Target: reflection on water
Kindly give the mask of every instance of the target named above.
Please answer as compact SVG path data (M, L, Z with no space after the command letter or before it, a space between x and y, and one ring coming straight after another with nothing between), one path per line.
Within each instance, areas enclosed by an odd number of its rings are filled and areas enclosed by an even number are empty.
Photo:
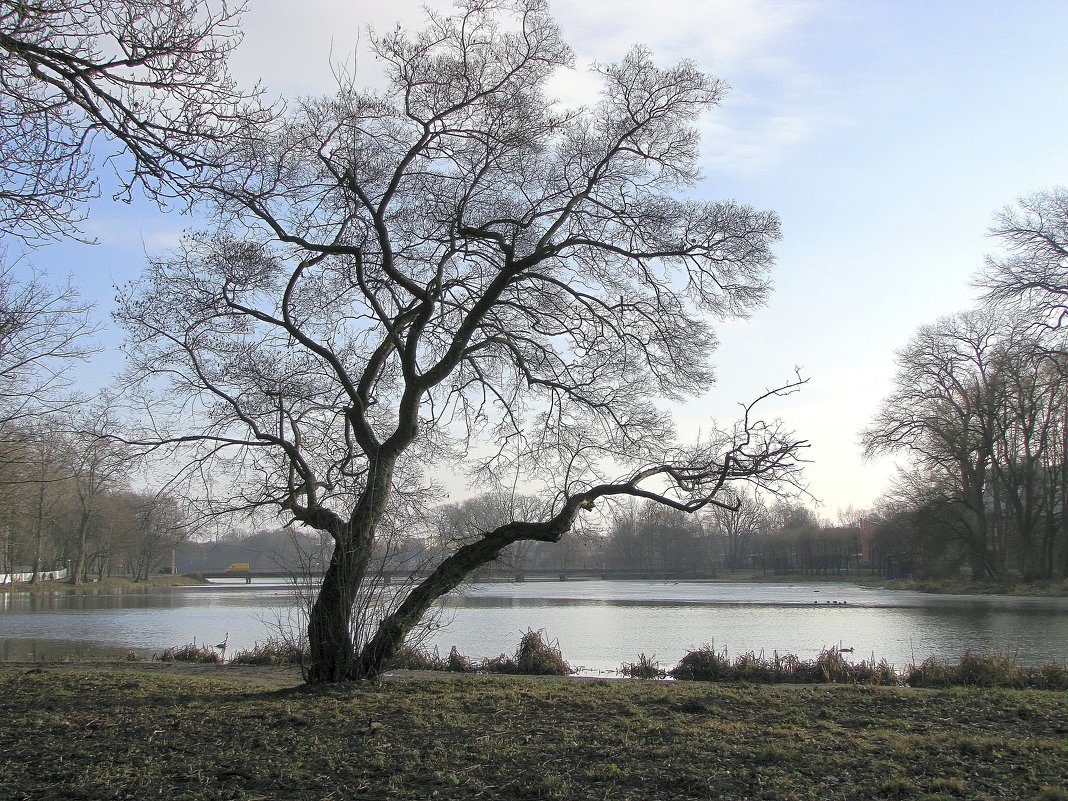
M966 649L1014 654L1021 662L1068 661L1068 599L991 596L942 596L863 589L849 584L764 584L700 582L532 581L474 585L449 599L444 617L448 623L428 640L444 652L454 645L467 656L482 657L513 651L523 631L540 628L558 641L567 660L592 669L612 669L644 652L672 665L689 649L710 643L735 655L746 651L792 653L808 659L829 645L854 648L854 658L884 658L899 667L932 656L956 660ZM231 583L147 592L104 593L74 590L52 594L0 594L0 659L9 661L93 655L122 655L131 650L146 655L191 642L216 643L228 635L231 654L300 624L300 606L290 585L256 580L252 585Z
M853 648L854 659L885 659L899 667L932 656L956 660L966 649L1014 654L1022 662L1068 661L1068 599L991 596L936 596L919 593L870 590L847 584L753 584L618 582L551 583L516 585L479 585L452 603L458 622L468 620L470 625L454 625L432 641L444 650L454 644L464 653L481 656L513 651L521 631L542 628L559 642L564 655L574 663L602 670L635 660L640 653L654 654L667 665L673 664L688 650L708 644L736 655L745 651L791 653L809 659L830 646Z

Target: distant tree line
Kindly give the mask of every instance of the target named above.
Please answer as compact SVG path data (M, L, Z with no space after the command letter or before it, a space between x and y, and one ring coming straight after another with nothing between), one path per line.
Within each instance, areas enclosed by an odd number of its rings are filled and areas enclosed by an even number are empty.
M42 571L69 569L68 580L74 584L118 575L141 581L160 568L170 566L172 548L188 539L192 528L182 500L177 495L132 487L122 472L122 462L109 462L97 452L102 443L89 443L54 420L44 420L38 424L4 429L4 451L0 468L0 575L29 572L34 582Z
M92 402L71 389L70 369L91 352L91 309L71 286L52 286L40 274L18 277L10 267L0 266L0 575L28 573L34 582L42 571L68 569L71 583L117 575L143 579L169 559L170 549L190 535L190 524L179 496L132 485L131 474L137 453L110 435L115 425L114 401L106 392Z
M909 463L881 504L877 538L883 549L914 565L916 571L931 576L969 575L980 580L1068 578L1068 328L1068 191L1062 188L1034 194L997 214L991 232L1003 246L1001 254L989 257L976 283L986 291L981 306L922 327L899 355L896 385L863 436L867 454L907 454Z

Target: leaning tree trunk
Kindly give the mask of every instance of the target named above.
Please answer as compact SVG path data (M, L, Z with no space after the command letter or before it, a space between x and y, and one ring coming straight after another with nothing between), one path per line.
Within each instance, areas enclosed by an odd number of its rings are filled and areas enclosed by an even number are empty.
M359 655L357 672L360 678L373 678L379 675L403 644L411 630L416 626L437 600L458 586L471 571L496 559L502 549L515 540L504 537L494 537L495 532L479 542L462 547L454 554L442 562L431 574L412 590L396 610L381 621L374 635L364 646Z
M589 508L591 497L577 495L571 497L557 515L543 522L511 522L485 534L482 539L461 547L453 554L441 562L431 574L412 590L396 610L381 621L374 635L363 648L358 658L358 673L361 678L372 678L379 675L404 642L408 634L423 618L434 602L458 586L472 571L497 559L503 549L518 541L558 542L571 528L581 508Z
M396 610L381 620L374 634L356 654L351 622L354 604L370 558L375 529L385 509L391 472L378 475L377 487L366 491L349 525L333 532L335 547L319 593L309 615L309 662L305 675L307 683L326 683L374 678L379 675L435 601L459 585L471 571L496 559L504 548L520 540L556 542L572 527L581 510L592 508L593 501L612 487L595 488L569 497L555 517L539 522L511 522L462 547L441 562L431 574L412 590Z
M305 678L310 684L330 683L364 678L357 657L353 626L353 613L372 553L375 533L388 504L394 460L380 458L379 463L357 503L354 512L346 524L340 524L337 518L327 517L319 521L320 527L329 531L334 541L334 548L317 597L309 613L308 630L309 655Z

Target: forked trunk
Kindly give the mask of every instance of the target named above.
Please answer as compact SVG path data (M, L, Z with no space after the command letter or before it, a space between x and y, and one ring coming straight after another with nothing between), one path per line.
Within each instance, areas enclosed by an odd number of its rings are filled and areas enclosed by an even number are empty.
M472 571L497 559L503 549L517 541L526 540L557 542L571 528L581 504L572 500L554 517L546 521L534 523L513 521L485 534L483 539L463 546L439 564L434 571L412 590L396 610L381 621L374 635L363 648L359 656L358 674L360 678L373 678L380 674L403 644L408 635L436 601L458 586Z
M458 586L471 571L496 559L504 548L520 540L556 542L571 528L580 510L592 508L593 493L571 496L554 518L538 522L510 522L459 549L441 562L433 572L411 591L396 610L381 620L374 634L356 654L352 629L353 607L371 555L374 531L385 508L390 472L383 471L376 489L366 492L349 526L334 534L335 548L318 596L311 610L308 629L310 656L305 676L308 683L326 683L374 678L379 675L436 600Z

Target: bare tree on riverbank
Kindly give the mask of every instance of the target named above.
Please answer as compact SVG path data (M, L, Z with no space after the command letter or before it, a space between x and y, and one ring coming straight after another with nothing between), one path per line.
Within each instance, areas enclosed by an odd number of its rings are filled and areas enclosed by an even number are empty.
M399 31L371 39L390 86L386 94L361 93L345 78L336 97L304 100L281 125L252 127L233 140L212 186L223 209L220 231L190 236L177 254L153 262L144 279L127 290L118 316L130 331L132 357L147 385L158 379L181 414L166 421L157 403L155 441L194 452L195 470L225 469L235 478L229 505L246 508L272 506L293 521L328 533L335 545L309 624L311 681L363 678L378 673L433 602L516 541L558 542L600 500L614 496L645 498L688 512L730 502L720 494L735 481L763 485L796 479L801 441L748 403L737 424L682 444L656 399L679 399L705 390L713 380L709 359L716 342L710 319L746 315L764 302L779 226L776 215L732 202L697 202L676 197L697 179L697 116L718 104L724 87L688 62L664 69L637 47L620 62L595 68L604 86L600 102L591 110L564 110L547 98L545 81L572 58L542 0L462 3L454 17L431 16L427 30L413 37ZM544 515L510 520L447 553L392 612L369 626L354 626L354 605L370 569L380 528L398 492L418 486L423 465L467 462L483 481L545 488ZM791 392L802 382L794 380L762 393L758 401Z
M998 213L991 231L1003 250L989 257L976 283L987 290L982 307L923 326L898 356L899 370L894 389L863 436L867 453L907 453L914 463L900 481L887 530L918 531L944 542L913 549L913 557L925 554L930 564L921 569L951 570L964 561L975 579L1002 580L1017 575L1028 581L1068 576L1068 354L1064 324L1068 294L1068 196L1062 188L1033 194ZM901 542L915 539L910 533Z

